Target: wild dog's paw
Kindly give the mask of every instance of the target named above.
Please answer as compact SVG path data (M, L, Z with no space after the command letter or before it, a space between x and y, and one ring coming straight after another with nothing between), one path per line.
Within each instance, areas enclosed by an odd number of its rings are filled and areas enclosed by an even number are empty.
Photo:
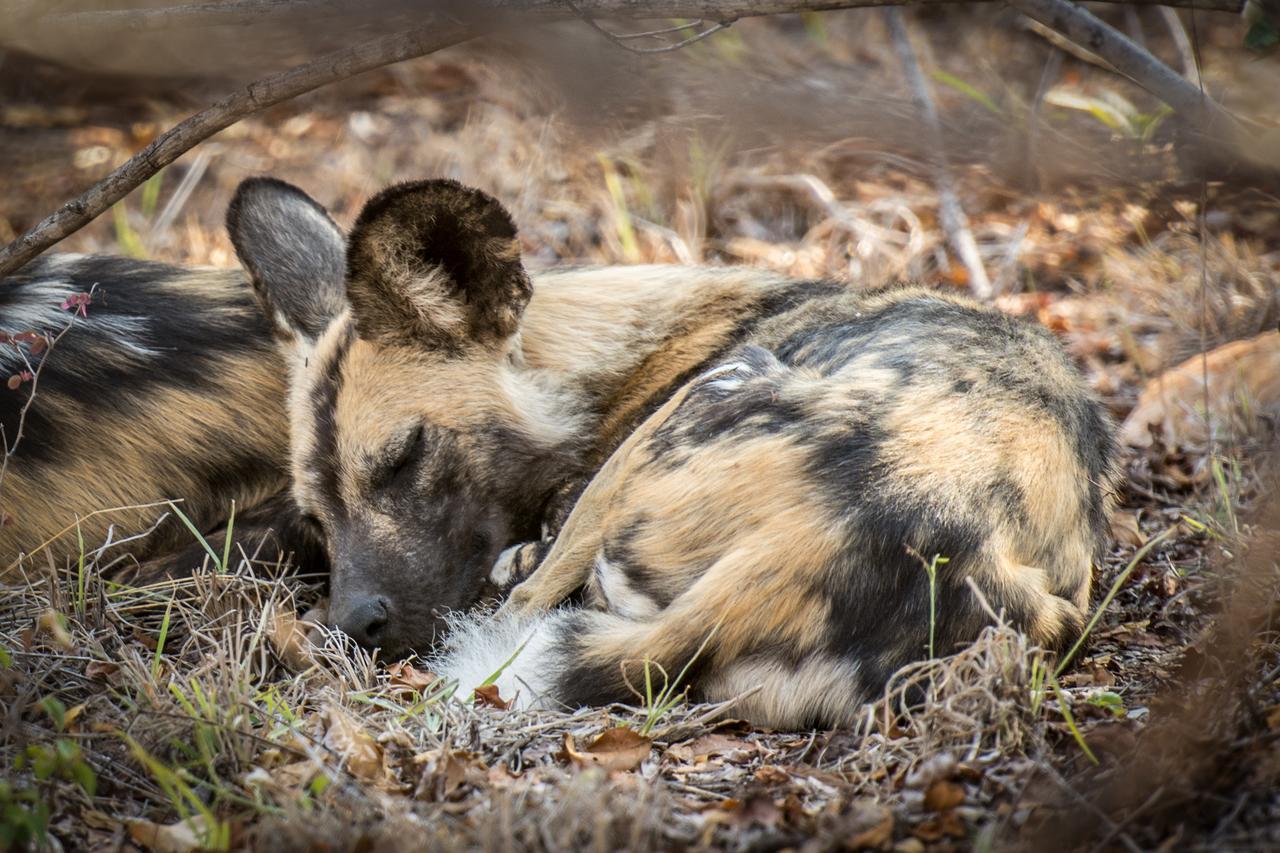
M551 547L552 540L545 539L541 541L522 543L509 547L500 554L490 572L489 581L502 590L507 590L521 583L531 576L545 558Z

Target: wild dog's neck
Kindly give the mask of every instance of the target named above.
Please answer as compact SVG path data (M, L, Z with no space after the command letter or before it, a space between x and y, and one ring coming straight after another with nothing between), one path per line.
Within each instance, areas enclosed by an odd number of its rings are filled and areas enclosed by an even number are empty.
M509 432L499 437L506 463L503 467L512 478L513 498L519 504L518 513L532 512L541 519L546 517L549 504L567 495L571 499L577 488L591 473L588 466L595 439L595 419L585 396L565 381L563 376L547 370L527 367L517 349L499 372L499 385L512 413Z
M764 271L740 269L710 269L674 266L641 266L571 270L535 275L534 295L523 316L518 349L527 367L545 374L574 396L579 414L575 428L581 437L592 437L584 447L586 467L597 467L657 399L689 372L731 344L744 322L769 311L766 304L800 285Z

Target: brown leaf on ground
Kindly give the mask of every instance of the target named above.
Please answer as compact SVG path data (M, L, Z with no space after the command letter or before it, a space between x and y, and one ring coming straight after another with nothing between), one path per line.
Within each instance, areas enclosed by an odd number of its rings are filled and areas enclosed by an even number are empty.
M86 665L85 674L86 678L93 679L100 679L106 681L111 681L119 669L119 665L111 662L94 660L90 662Z
M64 625L64 618L53 609L46 609L37 620L37 630L48 637L52 642L64 651L70 652L76 648L74 642Z
M867 827L857 832L848 841L847 848L856 850L865 849L887 849L892 845L894 832L894 818L892 810L886 806L870 801L856 803L855 816L858 825Z
M189 853L203 848L207 832L204 819L200 816L196 816L167 826L141 819L129 821L129 836L134 843L153 853Z
M411 664L402 661L389 664L386 669L390 679L390 684L394 687L421 693L437 680L437 676L433 673L415 668Z
M1146 543L1146 538L1140 530L1137 513L1132 511L1115 510L1111 513L1109 521L1111 533L1117 543L1129 547L1139 548Z
M745 760L760 751L758 745L746 740L713 732L699 737L692 741L673 745L666 751L667 755L684 762L703 762L714 756L722 756L729 760L736 761Z
M964 786L944 779L939 779L931 784L925 794L924 805L927 810L935 812L942 812L953 808L964 802L966 796Z
M1250 339L1235 341L1214 349L1205 356L1197 355L1151 380L1141 394L1137 404L1121 427L1121 440L1134 447L1150 447L1154 431L1167 446L1203 445L1209 438L1204 416L1206 373L1208 384L1208 403L1213 429L1217 431L1230 424L1247 430L1246 417L1280 410L1280 332L1269 332Z
M757 769L754 775L757 780L766 784L781 784L790 781L790 774L782 768L775 765L767 765Z
M615 727L606 730L580 751L572 735L566 733L562 756L578 767L601 767L609 771L629 771L638 767L649 754L652 746L651 740L626 727Z
M915 837L927 843L931 843L939 841L945 837L960 839L966 838L968 834L963 820L955 809L940 813L913 828L912 832Z
M339 706L330 703L325 710L327 726L323 741L324 745L338 755L352 775L363 781L372 782L383 782L388 776L382 749L372 736L367 733L353 715Z
M458 799L467 784L481 789L489 780L489 769L474 754L458 750L437 750L414 756L414 763L423 766L413 795L416 800L439 802Z
M291 610L273 607L267 615L267 633L270 644L285 665L294 671L300 671L310 668L314 663L311 653L311 643L307 636L311 625L297 618Z
M498 686L495 683L474 688L475 704L480 707L488 706L496 708L500 710L508 710L511 706L511 701L503 699L500 695Z

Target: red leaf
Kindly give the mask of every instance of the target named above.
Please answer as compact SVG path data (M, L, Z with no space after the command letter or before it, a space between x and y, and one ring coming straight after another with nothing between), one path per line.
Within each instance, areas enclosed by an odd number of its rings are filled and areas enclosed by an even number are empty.
M38 336L29 343L29 350L32 355L38 355L43 352L44 352L48 345L48 339L43 336Z
M488 705L496 708L500 710L507 710L510 706L510 701L502 699L499 693L499 687L495 684L490 684L475 688L474 692L476 705L481 706Z
M21 374L13 374L7 381L7 387L11 390L15 390L19 388L23 381Z

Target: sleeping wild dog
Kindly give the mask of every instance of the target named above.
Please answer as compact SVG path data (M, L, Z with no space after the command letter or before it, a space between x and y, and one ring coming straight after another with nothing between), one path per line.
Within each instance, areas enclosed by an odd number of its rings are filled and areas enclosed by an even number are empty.
M433 658L442 673L476 686L522 648L497 683L527 702L569 706L629 699L644 659L686 674L695 696L714 701L757 689L739 713L772 726L839 725L897 668L928 653L930 599L927 565L937 567L935 645L943 653L977 636L993 607L1045 647L1060 647L1078 635L1089 598L1092 561L1103 546L1113 473L1113 427L1047 331L958 298L912 287L863 294L834 283L790 281L756 271L645 267L546 272L533 283L521 264L514 225L497 200L448 180L393 186L368 202L345 243L345 263L318 269L310 259L339 257L344 244L338 229L308 227L309 199L289 186L259 179L243 185L232 206L232 234L268 311L288 341L294 496L323 531L333 564L331 622L389 657L433 648L449 612L472 605L491 571L496 583L520 582L496 619L463 623ZM297 244L288 256L273 257L242 224L252 220L278 230L270 244ZM535 540L559 501L573 508L550 544ZM585 314L567 294L591 291L595 309ZM299 261L310 265L307 275L288 274Z
M0 375L13 387L0 387L0 432L10 453L0 476L0 580L41 571L46 562L20 559L48 547L60 558L83 547L94 550L111 535L117 540L146 531L168 508L158 502L181 499L184 512L215 541L236 502L236 533L251 553L265 537L299 558L324 558L289 498L287 433L283 430L285 383L282 358L241 271L180 267L119 257L54 254L38 259L0 283ZM154 572L189 571L201 564L204 547L172 516L159 528L109 552L109 559L123 552L147 562ZM54 345L33 346L32 334Z

